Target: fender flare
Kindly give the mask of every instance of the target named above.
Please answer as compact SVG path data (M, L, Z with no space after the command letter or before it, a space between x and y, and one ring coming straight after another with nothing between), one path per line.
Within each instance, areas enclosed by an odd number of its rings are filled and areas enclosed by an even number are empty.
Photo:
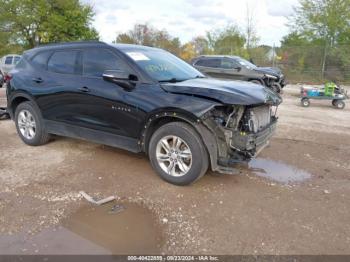
M38 111L39 112L41 113L40 109L35 101L34 97L27 93L28 92L22 91L17 91L9 97L7 108L8 108L8 111L11 117L12 120L14 117L15 111L14 113L13 103L16 99L21 98L29 101L32 102Z
M166 111L151 115L144 124L140 138L139 143L141 150L147 154L147 143L153 133L151 128L153 124L160 119L171 118L188 123L193 127L200 137L208 153L209 157L209 162L210 160L212 170L215 170L218 164L218 147L215 135L203 122L202 119L198 118L193 115L191 116L188 114L179 113L172 111Z

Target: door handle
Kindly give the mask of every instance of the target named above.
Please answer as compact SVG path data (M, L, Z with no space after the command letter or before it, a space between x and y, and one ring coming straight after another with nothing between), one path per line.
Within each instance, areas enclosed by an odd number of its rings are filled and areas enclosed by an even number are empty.
M87 93L91 91L90 90L89 88L84 86L85 87L81 87L77 89L81 92Z
M37 83L42 83L43 81L43 79L39 77L35 78L34 78L31 80Z

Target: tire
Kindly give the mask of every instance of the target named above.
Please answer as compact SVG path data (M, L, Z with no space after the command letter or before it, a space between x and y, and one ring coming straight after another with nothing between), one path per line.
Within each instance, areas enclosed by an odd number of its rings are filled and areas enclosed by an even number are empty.
M335 99L332 100L332 104L335 108L337 100Z
M148 153L151 164L154 169L161 178L166 181L173 184L182 186L190 184L202 177L207 171L209 164L209 157L201 139L194 129L188 124L181 122L172 122L162 126L154 132L150 140ZM172 165L175 168L169 169ZM173 145L179 143L177 147Z
M48 142L51 136L46 132L40 112L32 102L23 102L17 106L15 113L15 121L17 132L20 137L25 144L33 146L37 146L42 145Z
M310 106L310 102L308 98L303 98L301 101L301 105L304 107L309 107Z
M334 106L338 109L344 109L345 105L345 103L341 100L337 100L334 102Z

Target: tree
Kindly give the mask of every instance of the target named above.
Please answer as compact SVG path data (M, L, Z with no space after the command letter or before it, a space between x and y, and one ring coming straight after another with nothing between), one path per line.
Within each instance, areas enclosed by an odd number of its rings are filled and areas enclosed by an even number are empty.
M16 43L20 44L27 48L32 48L40 44L54 42L84 40L95 40L99 38L96 30L91 25L94 14L92 7L88 5L82 4L77 0L0 0L0 32L9 32L10 41Z
M195 37L191 42L194 48L195 54L197 56L205 54L209 54L211 53L209 45L209 43L208 39L204 38L205 37L197 36L199 37Z
M246 46L248 53L250 57L248 58L252 58L251 48L255 48L259 41L259 38L257 34L256 27L256 22L254 18L255 14L254 9L251 8L251 6L249 6L249 3L247 3L246 8L246 21L245 30Z
M227 27L221 30L219 29L215 29L211 32L207 32L207 39L210 47L215 54L223 54L238 55L246 57L247 53L244 47L246 40L244 36L240 31L237 26L233 25L228 25Z
M195 46L191 42L187 42L182 48L182 50L180 56L183 60L188 61L189 61L196 56Z
M154 28L148 24L136 24L133 29L128 31L128 32L117 35L115 43L121 43L136 44L150 46L165 49L174 54L180 55L181 49L181 44L179 38L174 37L170 36L166 30L159 30Z
M291 20L290 27L310 40L320 40L323 46L322 69L322 75L324 75L328 54L338 43L342 41L349 32L350 18L350 0L300 0L300 4L299 7L295 8L295 14Z

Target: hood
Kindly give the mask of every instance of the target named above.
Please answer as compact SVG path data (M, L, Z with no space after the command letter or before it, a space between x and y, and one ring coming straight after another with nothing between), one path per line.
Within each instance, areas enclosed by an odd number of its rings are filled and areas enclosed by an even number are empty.
M263 73L270 74L275 76L279 78L282 73L280 69L279 68L267 67L259 67L254 70L261 73Z
M192 95L218 101L223 104L234 105L248 105L263 104L267 103L273 105L277 105L282 102L282 98L271 90L260 85L242 81L228 81L209 78L199 78L195 79L192 79L176 83L170 83L162 84L161 87L166 91L172 93Z

